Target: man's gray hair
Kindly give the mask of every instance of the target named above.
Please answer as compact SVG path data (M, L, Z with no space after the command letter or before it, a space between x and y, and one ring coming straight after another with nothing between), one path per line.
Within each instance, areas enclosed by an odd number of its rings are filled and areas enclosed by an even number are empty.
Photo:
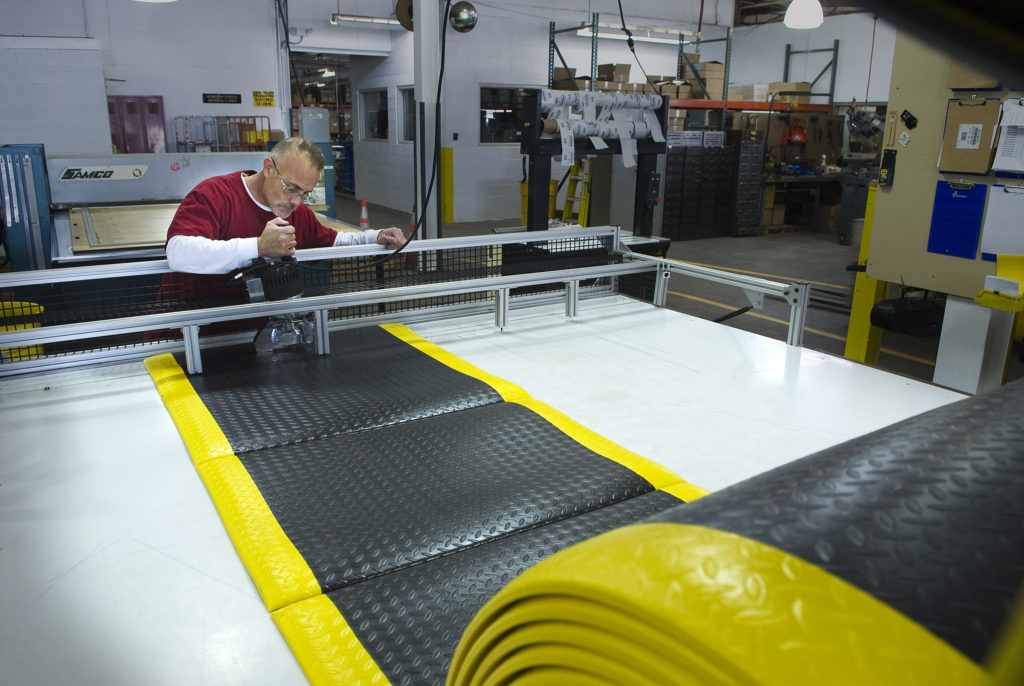
M290 137L282 140L275 144L270 153L271 158L277 161L288 155L297 154L303 155L310 164L320 171L324 170L325 162L323 154L317 145L301 137Z

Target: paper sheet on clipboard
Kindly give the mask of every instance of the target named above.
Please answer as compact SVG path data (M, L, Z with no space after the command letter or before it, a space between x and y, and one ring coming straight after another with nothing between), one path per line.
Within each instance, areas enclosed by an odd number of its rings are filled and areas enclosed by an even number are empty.
M998 172L1024 173L1024 101L1020 98L1009 98L1001 105L1000 120L1000 136L992 166L993 171Z
M981 240L981 252L998 255L1024 255L1024 201L1024 188L993 185L988 200Z

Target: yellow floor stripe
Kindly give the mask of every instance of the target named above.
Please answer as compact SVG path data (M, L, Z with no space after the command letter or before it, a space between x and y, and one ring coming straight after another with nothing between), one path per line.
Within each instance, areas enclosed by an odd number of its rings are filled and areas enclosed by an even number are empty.
M736 311L738 307L688 294L683 293L669 289L668 293L675 296L720 308L729 311ZM935 361L886 348L882 348L881 352L891 356L907 360L927 366L934 367ZM742 316L750 316L787 327L789 326L789 321L769 316L758 312L748 311ZM805 327L803 331L835 340L845 342L846 338L842 336L810 327Z

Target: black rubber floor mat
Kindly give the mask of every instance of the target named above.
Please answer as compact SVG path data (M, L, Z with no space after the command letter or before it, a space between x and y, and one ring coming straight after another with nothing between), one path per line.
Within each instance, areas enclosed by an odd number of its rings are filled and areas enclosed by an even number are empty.
M911 618L977 662L982 662L1008 617L1024 579L1024 382L1016 382L992 392L944 406L780 467L651 519L705 526L755 539L811 562L867 592Z
M365 327L331 333L331 355L318 356L307 351L286 351L256 355L251 346L228 350L204 352L204 372L188 379L230 442L235 454L333 436L502 401L502 397L485 383L457 372L378 327Z
M654 490L649 482L631 470L580 445L531 410L514 403L501 403L311 442L249 453L239 457L285 532L308 563L324 592L530 527L597 509Z

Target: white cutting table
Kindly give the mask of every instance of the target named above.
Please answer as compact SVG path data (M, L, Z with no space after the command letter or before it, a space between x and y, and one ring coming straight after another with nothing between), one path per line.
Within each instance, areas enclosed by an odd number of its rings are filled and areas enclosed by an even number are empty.
M303 684L303 676L240 563L176 430L140 362L0 380L0 681L20 685L71 683L82 685ZM959 394L815 352L616 296L581 302L579 319L567 322L559 306L512 311L506 331L495 330L492 316L482 315L412 325L418 333L482 368L523 387L532 395L629 449L665 464L691 482L715 490L779 464L963 397Z

